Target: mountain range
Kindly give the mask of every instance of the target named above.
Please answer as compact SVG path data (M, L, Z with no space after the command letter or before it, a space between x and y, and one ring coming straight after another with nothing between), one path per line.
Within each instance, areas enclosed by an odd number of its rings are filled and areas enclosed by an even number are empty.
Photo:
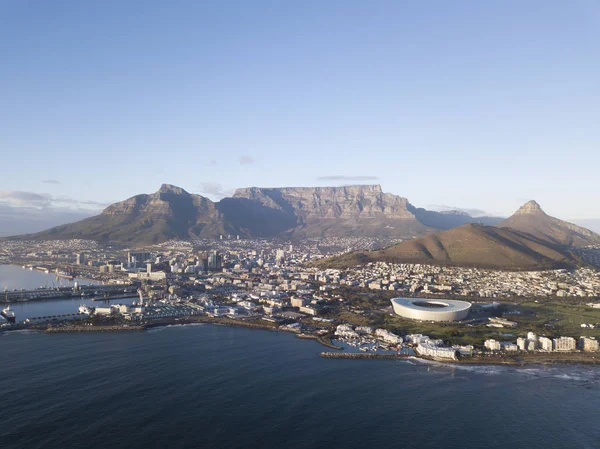
M383 192L379 185L366 185L335 187L285 188L245 188L236 190L233 196L216 202L197 194L191 194L176 186L164 184L154 194L141 194L109 206L99 215L37 233L20 236L29 239L54 239L83 238L96 240L104 243L111 242L139 245L157 243L173 238L215 238L222 234L246 237L284 237L288 238L350 236L382 237L407 239L469 223L483 222L493 224L500 222L501 218L493 217L475 218L463 212L455 211L441 213L414 207L406 198Z
M382 250L352 253L325 261L331 266L350 266L359 263L378 260L509 269L540 269L572 266L578 263L570 248L600 244L600 235L581 227L547 215L535 201L529 201L507 219L496 217L473 217L462 211L437 212L415 207L406 198L383 192L379 184L336 187L264 188L251 187L236 190L233 196L214 202L203 196L189 193L176 186L163 184L156 193L138 195L109 206L99 215L37 233L18 236L23 239L61 239L80 238L127 244L132 246L158 243L174 238L215 238L221 235L239 235L244 238L257 237L261 238L278 237L290 238L355 236L403 239L402 243Z

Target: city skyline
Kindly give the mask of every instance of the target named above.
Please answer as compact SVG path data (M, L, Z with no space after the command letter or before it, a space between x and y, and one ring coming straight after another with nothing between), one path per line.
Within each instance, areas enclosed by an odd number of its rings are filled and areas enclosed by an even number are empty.
M468 209L505 217L533 198L551 215L581 223L600 218L600 186L595 182L600 132L597 128L600 64L597 60L600 8L591 2L576 2L567 7L557 3L449 4L439 1L426 6L385 1L372 6L359 2L309 2L281 4L234 2L222 5L181 2L170 8L158 1L145 2L143 12L137 3L105 2L95 5L71 1L55 5L8 1L0 5L0 46L6 63L0 75L7 89L0 113L5 129L0 138L5 172L0 182L0 214L16 219L40 212L72 218L95 213L108 204L142 193L154 192L164 182L216 200L241 187L328 186L350 184L381 184L384 191L408 198L414 205L431 209Z

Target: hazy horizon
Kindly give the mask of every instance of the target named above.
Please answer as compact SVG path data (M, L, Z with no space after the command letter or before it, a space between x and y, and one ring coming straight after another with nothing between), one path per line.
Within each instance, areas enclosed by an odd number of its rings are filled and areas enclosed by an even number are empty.
M0 202L0 237L37 232L45 230L52 227L70 223L102 213L103 208L71 209L62 207L58 209L49 205L39 207L13 206ZM494 216L482 210L465 207L434 204L422 205L411 203L416 207L422 207L426 209L440 212L454 210L466 212L474 217L483 216ZM600 219L572 219L561 217L557 217L587 228L600 234ZM215 202L225 197L221 195L202 194ZM496 216L506 218L516 211L516 209L509 214ZM349 185L327 186L328 187L344 187ZM395 193L386 191L382 185L382 190L386 193ZM149 194L154 192L140 192L140 194ZM123 201L128 198L123 198L115 202ZM0 190L0 196L4 193ZM233 191L228 193L233 195Z

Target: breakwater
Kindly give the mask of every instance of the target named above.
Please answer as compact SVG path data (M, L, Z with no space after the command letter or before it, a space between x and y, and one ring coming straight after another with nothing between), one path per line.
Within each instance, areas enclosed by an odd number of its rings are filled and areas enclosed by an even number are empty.
M321 352L318 356L325 358L350 359L395 359L413 357L415 357L407 354L384 354L362 353L335 352L334 352Z
M80 333L103 332L137 332L146 330L144 326L134 325L130 326L114 325L108 325L104 326L75 326L53 327L49 327L44 330L48 333Z
M331 338L328 336L321 336L306 334L297 334L297 338L309 340L314 340L326 347L337 350L342 350L343 348L332 343Z

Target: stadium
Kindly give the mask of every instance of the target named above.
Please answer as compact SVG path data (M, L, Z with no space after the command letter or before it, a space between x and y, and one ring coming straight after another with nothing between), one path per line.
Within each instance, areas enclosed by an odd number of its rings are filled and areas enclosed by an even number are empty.
M391 301L394 312L398 315L403 317L417 320L445 322L452 321L460 321L467 317L472 304L466 301L411 298L393 298Z

